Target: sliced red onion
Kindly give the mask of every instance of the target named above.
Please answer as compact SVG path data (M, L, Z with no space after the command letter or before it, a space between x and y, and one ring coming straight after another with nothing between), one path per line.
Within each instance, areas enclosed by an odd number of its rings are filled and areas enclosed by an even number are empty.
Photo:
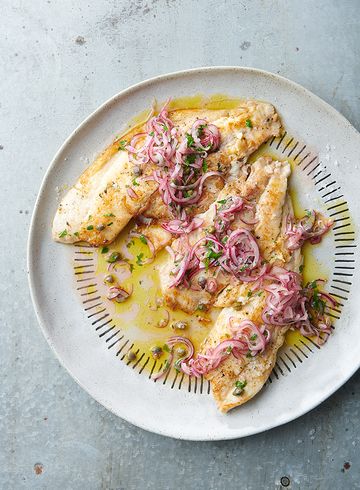
M138 198L138 196L132 187L127 187L126 190L127 190L127 194L128 194L130 198L134 200Z
M126 300L127 299L131 296L133 289L133 287L130 292L129 292L122 288L118 286L112 286L114 287L110 287L108 292L107 297L109 300L118 299Z
M263 352L270 339L270 333L264 326L258 327L250 320L238 321L232 317L229 319L230 329L234 334L233 338L222 341L214 348L209 348L205 354L198 354L196 358L192 358L185 360L181 363L181 370L190 376L200 377L201 375L205 375L214 370L226 359L231 355L239 359L249 355L253 357Z
M287 238L287 246L289 250L295 250L300 248L307 239L312 244L319 243L324 235L331 229L333 222L329 220L323 222L321 219L321 215L312 210L305 216L296 223L292 217L288 216L285 234Z

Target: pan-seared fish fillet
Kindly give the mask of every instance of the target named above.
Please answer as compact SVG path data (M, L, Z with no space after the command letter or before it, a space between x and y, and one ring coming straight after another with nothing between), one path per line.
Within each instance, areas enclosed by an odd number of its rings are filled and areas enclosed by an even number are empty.
M157 188L157 183L140 179L134 184L133 164L129 162L127 151L118 150L119 144L116 140L81 176L75 185L62 200L54 219L52 233L54 240L66 243L71 243L82 240L96 246L112 242L132 217L144 212L147 208L150 216L165 219L169 218L168 209L163 203L159 194L154 194ZM238 170L240 160L247 157L269 138L279 134L281 127L280 119L271 104L253 101L246 101L238 108L230 111L218 110L179 110L171 112L169 116L179 129L180 134L184 134L191 126L196 118L205 118L218 126L221 134L221 144L219 150L209 156L209 171L214 167L217 171L219 163L225 179L227 174ZM206 182L202 202L196 208L196 212L206 209L223 185L223 179L213 177ZM156 167L148 163L145 169L145 175L150 175ZM248 118L251 122L252 128L245 125ZM129 188L133 188L135 195L129 195ZM126 136L130 138L136 130ZM141 131L138 127L136 132Z
M243 175L238 181L228 183L219 195L219 200L232 196L239 197L249 200L256 205L256 223L254 233L258 240L260 250L266 260L273 262L275 258L273 254L274 244L278 237L280 230L280 225L287 186L287 180L290 173L290 167L288 163L275 161L268 157L260 157L251 167L250 173L247 179ZM249 285L240 282L227 273L221 272L217 274L218 290L224 289L216 300L216 294L211 294L203 289L196 291L182 287L170 287L172 279L170 272L173 267L173 260L169 257L160 272L161 289L166 303L173 309L180 309L192 314L201 305L209 305L215 301L215 306L223 306L228 303L233 304L238 296L242 296L246 301ZM203 230L213 224L215 213L215 202L207 212L200 216L205 220L202 228L192 232L186 237L191 246L207 233ZM183 239L178 239L173 242L172 247L175 252L180 252L182 247ZM235 220L233 224L234 229L243 225Z
M73 243L80 240L85 241L96 247L113 241L119 233L127 224L133 216L140 213L148 204L148 200L157 188L157 184L152 181L143 182L141 186L136 187L136 198L131 198L127 190L132 184L134 177L127 152L117 150L118 144L110 147L82 174L75 186L71 188L60 204L54 219L52 233L54 240L66 243Z
M216 197L226 181L238 178L241 165L246 161L249 156L271 137L280 135L281 124L277 113L271 104L251 100L242 102L236 109L225 111L204 110L200 113L196 110L186 111L186 118L184 118L184 111L176 111L170 115L176 127L180 128L183 135L187 132L196 118L202 118L214 124L219 128L221 135L221 145L217 152L209 154L206 160L209 171L221 169L225 179L215 178L206 182L201 200L194 209L194 214L202 213L207 210ZM164 204L159 195L155 195L144 214L145 216L160 219L170 219L169 210Z
M286 216L292 213L291 201L287 197L287 188L288 178L291 172L290 165L286 162L274 162L274 171L264 191L259 198L256 208L256 216L257 222L254 228L254 236L256 237L262 257L272 264L277 263L282 264L290 260L291 256L284 245L283 237L286 225ZM226 288L220 293L215 302L214 306L221 307L229 306L235 303L242 304L246 303L248 299L249 284L238 283L237 284Z
M206 376L210 381L214 398L220 411L225 412L235 407L245 403L259 392L268 378L275 364L278 350L283 344L288 327L267 326L271 334L271 339L264 352L253 358L247 358L237 359L233 356L229 356L219 367ZM231 335L229 328L229 318L233 317L241 321L247 319L258 325L263 324L261 316L265 303L267 293L263 291L261 295L256 294L247 300L246 304L239 310L231 307L222 309L213 328L202 346L202 352L206 352L209 347L214 347ZM281 191L279 195L274 194L274 198L283 203L283 211L280 221L277 213L274 221L277 225L271 233L271 240L277 240L273 242L275 250L281 241L281 235L288 211L292 213L292 205L289 197L283 198ZM292 271L298 271L302 261L301 251L300 249L291 252L291 256L286 256L289 262L285 263L277 258L274 262ZM235 381L247 382L244 390L240 396L234 395ZM267 245L266 249L270 254L272 260L275 256ZM281 255L285 256L284 249Z

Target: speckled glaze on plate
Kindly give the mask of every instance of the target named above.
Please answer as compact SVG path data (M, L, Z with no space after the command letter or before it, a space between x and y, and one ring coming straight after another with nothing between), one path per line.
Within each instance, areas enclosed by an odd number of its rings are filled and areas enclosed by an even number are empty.
M30 289L36 313L45 337L62 364L82 387L100 403L117 415L144 429L175 438L194 440L216 440L237 438L257 433L293 420L318 405L342 385L360 366L360 358L358 354L360 313L358 308L360 280L356 266L358 255L356 226L360 217L360 201L358 197L360 135L343 116L316 96L300 86L279 76L258 70L238 67L214 67L194 69L156 77L133 86L110 99L84 121L62 145L45 175L34 210L28 244L28 264ZM260 394L245 405L226 415L218 413L211 396L204 396L189 390L169 389L161 383L155 383L131 369L108 349L90 322L75 293L72 263L73 247L54 243L51 239L51 222L57 206L55 188L66 183L72 183L84 168L84 159L92 160L125 126L132 117L146 108L154 97L161 101L171 96L179 97L197 94L223 93L237 97L262 99L274 104L282 118L287 133L272 144L283 150L284 158L292 151L292 159L301 151L302 143L319 157L314 160L303 151L297 159L293 182L305 207L317 206L338 221L331 240L317 250L321 263L330 262L332 292L343 306L335 323L335 333L327 344L292 370L264 388Z

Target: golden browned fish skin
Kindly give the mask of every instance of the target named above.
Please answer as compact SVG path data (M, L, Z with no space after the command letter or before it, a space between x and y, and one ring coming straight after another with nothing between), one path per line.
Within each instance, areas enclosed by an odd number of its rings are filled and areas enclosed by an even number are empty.
M206 377L210 380L214 398L220 411L225 412L237 406L244 404L259 392L268 378L276 361L277 352L284 342L287 327L267 326L271 334L271 339L264 352L253 358L247 358L237 359L233 356L229 356L217 369L211 372ZM213 347L231 336L229 328L229 318L233 317L240 321L248 319L260 326L263 322L261 316L265 304L267 292L262 291L260 297L257 293L246 300L243 305L236 309L231 307L223 308L215 324L208 337L203 343L202 352L206 352L209 347ZM269 258L274 264L281 265L287 269L298 272L302 261L302 257L300 249L293 251L286 255L287 249L282 247L284 243L281 236L283 232L288 213L293 213L291 201L285 189L285 197L283 198L281 190L283 186L279 185L280 194L274 196L282 206L281 218L279 222L277 211L273 216L279 226L270 232L274 251L267 243L264 249L269 253ZM234 395L235 381L247 382L241 396ZM269 231L266 227L262 229L265 233ZM278 258L287 256L284 261Z
M119 150L119 140L117 140L98 157L95 161L80 177L78 181L63 199L54 218L52 234L54 240L66 243L72 243L82 240L96 246L112 242L132 217L145 212L148 207L148 214L164 219L170 218L168 210L158 193L154 194L158 185L153 181L140 179L134 183L133 165L129 160L127 151ZM231 170L231 166L238 166L239 155L248 156L264 141L279 134L281 127L280 119L271 104L253 101L247 101L237 109L231 111L217 110L183 110L173 111L169 115L181 133L185 133L191 126L196 118L205 118L210 122L216 122L220 130L222 142L219 151L209 156L209 170L218 167L218 163L223 166L224 178ZM212 177L206 183L202 201L196 209L196 213L206 208L223 185L222 178ZM148 164L143 175L151 175L156 166ZM128 138L143 129L139 127L127 134ZM246 122L247 118L252 121L252 127L247 127Z
M256 205L256 214L257 222L254 233L258 240L260 249L266 251L266 244L270 243L274 248L274 241L278 238L281 216L272 217L278 206L282 209L286 193L287 179L290 172L289 163L273 161L270 157L260 157L251 167L250 173L247 179L243 176L236 181L228 183L219 195L219 200L232 196L249 200ZM207 307L213 303L216 307L234 303L236 297L242 295L246 301L249 286L237 280L230 275L222 272L216 277L218 284L218 292L211 294L203 289L199 291L182 287L170 287L171 279L170 272L173 266L172 260L170 257L161 274L161 285L164 298L168 306L173 309L180 309L188 313L193 313L200 304L202 308ZM200 216L205 220L202 228L190 233L186 238L191 246L196 243L198 239L206 234L204 229L212 225L215 214L215 204L213 204L206 213ZM173 241L172 248L176 251L180 250L183 238ZM280 194L278 189L280 185L284 197L278 204L273 197ZM269 230L268 221L275 226L275 234L271 234L271 226Z
M203 118L217 126L221 134L221 144L219 150L208 155L206 159L209 171L221 169L223 178L214 177L205 183L202 198L190 215L201 213L206 211L228 179L237 179L240 167L255 150L272 137L280 135L281 123L277 113L271 104L250 100L242 103L238 108L227 111L203 111L199 112L195 110L187 111L176 111L170 114L173 121L183 134L190 129L189 121L193 121L197 118ZM145 216L157 219L171 219L169 209L164 204L160 196L156 195L144 213Z

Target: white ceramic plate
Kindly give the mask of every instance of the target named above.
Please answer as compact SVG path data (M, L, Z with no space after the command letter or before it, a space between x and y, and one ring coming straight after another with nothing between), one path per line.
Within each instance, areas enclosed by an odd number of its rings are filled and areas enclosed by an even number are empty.
M359 223L360 212L358 155L360 151L360 136L346 119L324 102L297 84L275 75L258 70L235 67L217 67L190 70L162 76L138 84L113 97L85 120L64 143L52 162L42 184L34 211L29 239L28 260L31 293L36 312L45 337L61 362L78 383L100 403L119 416L140 427L163 435L192 440L213 440L237 438L260 432L290 421L312 409L339 388L359 368L360 320L360 277L356 267L357 249L353 223ZM241 97L262 99L274 104L281 116L288 134L272 142L272 149L284 158L289 155L297 162L293 182L305 206L319 208L337 220L334 230L317 252L320 261L325 262L330 272L329 289L343 305L336 316L335 333L325 347L319 350L310 343L299 344L284 349L268 384L256 398L242 407L226 415L218 413L205 385L184 380L179 390L179 379L175 383L151 382L147 375L139 374L141 364L134 370L121 361L122 353L117 355L120 344L106 312L92 317L79 300L74 279L73 261L75 248L54 243L50 235L51 222L57 206L55 188L73 182L84 169L84 159L90 161L111 142L133 116L148 107L153 97L163 101L169 97L189 96L196 93L208 94L221 93ZM91 280L83 282L85 293Z

